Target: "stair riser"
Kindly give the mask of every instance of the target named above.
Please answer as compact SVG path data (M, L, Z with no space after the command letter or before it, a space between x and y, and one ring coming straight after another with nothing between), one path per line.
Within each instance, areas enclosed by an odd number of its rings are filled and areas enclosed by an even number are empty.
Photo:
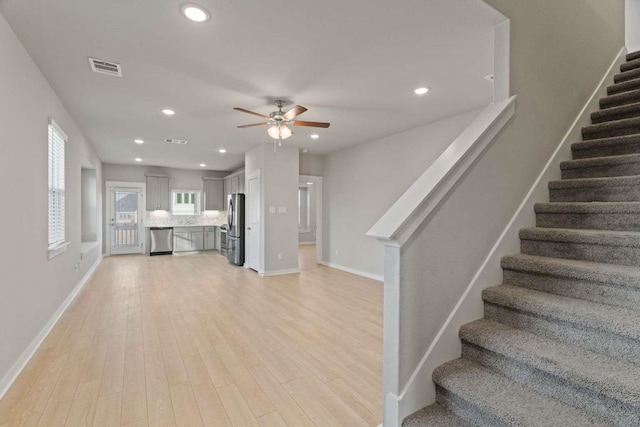
M600 187L584 188L562 189L551 189L549 192L551 202L609 202L640 201L640 187L620 186L618 187Z
M610 122L625 119L640 117L640 107L637 103L626 107L618 109L608 109L600 111L601 112L592 113L591 118L592 124L596 124Z
M608 246L593 244L529 240L521 240L521 252L525 254L595 262L635 266L640 265L640 248L629 247L625 246Z
M619 83L640 78L640 69L636 69L625 73L621 73L614 76L614 83Z
M634 124L617 124L616 126L612 126L602 130L592 130L590 127L584 128L583 127L582 134L584 140L590 140L620 136L632 135L640 133L640 126L639 122Z
M611 285L598 282L581 279L566 277L543 275L528 272L511 270L503 270L503 284L523 287L552 294L568 297L635 310L640 310L640 289L624 286Z
M635 91L633 92L625 93L602 98L600 99L599 104L601 109L606 109L626 105L632 104L640 102L640 91Z
M459 417L475 425L502 427L510 427L510 423L501 420L489 412L485 412L472 403L456 395L443 387L436 385L436 402L449 410Z
M590 149L573 150L573 160L601 157L615 156L619 155L636 154L640 153L640 143L633 143L631 144L623 144L589 148Z
M485 302L484 309L486 319L497 321L512 327L522 329L536 334L601 353L605 354L611 357L638 364L640 360L640 342L606 332L569 323L539 316L531 313L512 309Z
M640 214L614 214L610 213L584 214L562 213L538 213L536 216L536 227L553 228L578 229L591 229L621 231L640 231Z
M569 169L564 169L561 173L562 179L587 178L607 177L640 175L640 163L620 163L622 164L617 164Z
M462 341L462 356L486 367L493 371L501 374L514 381L524 385L540 393L551 397L569 405L576 407L592 415L603 418L616 425L640 425L640 415L639 410L623 402L618 401L595 391L557 377L546 372L494 352L482 348L470 343Z
M622 64L621 63L620 70L621 72L625 72L639 68L640 68L640 59L635 59Z

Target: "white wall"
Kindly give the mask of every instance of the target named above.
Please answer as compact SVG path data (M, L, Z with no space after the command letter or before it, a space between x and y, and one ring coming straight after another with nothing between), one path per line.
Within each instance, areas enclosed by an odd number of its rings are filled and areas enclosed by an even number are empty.
M625 0L625 36L627 49L631 52L640 50L640 0Z
M323 262L380 278L383 274L383 246L376 240L365 236L366 232L407 189L477 115L479 109L395 135L353 147L324 156L322 161L323 191Z
M306 180L304 180L299 183L300 187L304 187L307 188L308 196L308 216L309 220L308 229L310 231L299 231L299 243L316 243L316 228L317 224L316 217L316 199L317 189L315 185L308 185Z
M81 241L86 242L90 242L97 241L97 232L100 228L97 220L98 218L98 192L100 191L96 175L96 169L82 168L81 173Z
M0 231L3 241L0 257L0 394L20 366L23 355L81 280L99 258L101 252L96 248L82 260L80 256L81 230L81 166L83 157L96 167L97 180L102 180L102 164L96 154L5 20L0 13L0 133L3 139L0 149L0 191L5 202L0 212ZM47 125L50 117L54 119L69 137L66 147L66 239L71 243L61 255L49 260L47 247L48 237L48 158ZM101 194L98 194L98 216L101 211ZM79 262L78 272L73 267Z
M262 231L263 249L262 272L266 275L286 273L298 270L298 224L297 220L298 210L297 194L299 179L299 153L297 148L289 146L285 142L274 154L272 144L262 144L249 151L245 155L245 176L260 169L261 179ZM286 208L286 213L278 213L280 207ZM275 208L276 213L270 213L268 208ZM278 254L282 254L282 260L278 259Z

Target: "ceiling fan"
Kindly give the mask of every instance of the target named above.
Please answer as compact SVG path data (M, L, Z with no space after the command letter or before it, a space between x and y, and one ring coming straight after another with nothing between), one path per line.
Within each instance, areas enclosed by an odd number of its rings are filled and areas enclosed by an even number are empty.
M242 108L236 107L233 109L236 110L261 117L266 120L263 122L238 126L238 128L244 128L267 125L271 125L267 131L270 137L281 142L284 139L290 137L293 133L287 125L324 128L328 128L331 123L294 120L297 116L307 111L307 108L297 105L286 112L281 111L286 102L282 100L274 100L278 110L270 113L268 116Z

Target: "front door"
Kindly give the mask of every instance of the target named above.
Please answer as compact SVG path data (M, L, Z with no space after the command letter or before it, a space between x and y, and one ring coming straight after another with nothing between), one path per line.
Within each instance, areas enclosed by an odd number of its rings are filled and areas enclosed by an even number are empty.
M141 218L142 214L142 193L141 189L113 188L111 192L110 233L110 254L126 254L141 253L143 248L142 241L144 235Z
M248 219L247 237L248 261L248 267L256 271L260 271L260 253L261 249L260 240L260 229L261 225L260 220L261 213L260 208L260 178L259 174L249 174L248 177L247 199Z

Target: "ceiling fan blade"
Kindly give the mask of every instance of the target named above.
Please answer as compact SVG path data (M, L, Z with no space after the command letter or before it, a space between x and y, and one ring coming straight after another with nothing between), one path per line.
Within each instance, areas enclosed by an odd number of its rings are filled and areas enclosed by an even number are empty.
M239 128L246 128L258 126L261 126L269 124L269 122L265 122L261 123L257 123L245 125L236 126Z
M243 108L235 107L234 110L235 110L258 116L267 119L269 119L269 117L260 113L254 112Z
M297 126L317 127L320 128L328 128L330 125L330 123L322 122L301 121L294 121L293 124Z
M296 105L282 116L284 120L291 120L297 116L308 110L304 107L299 105Z

